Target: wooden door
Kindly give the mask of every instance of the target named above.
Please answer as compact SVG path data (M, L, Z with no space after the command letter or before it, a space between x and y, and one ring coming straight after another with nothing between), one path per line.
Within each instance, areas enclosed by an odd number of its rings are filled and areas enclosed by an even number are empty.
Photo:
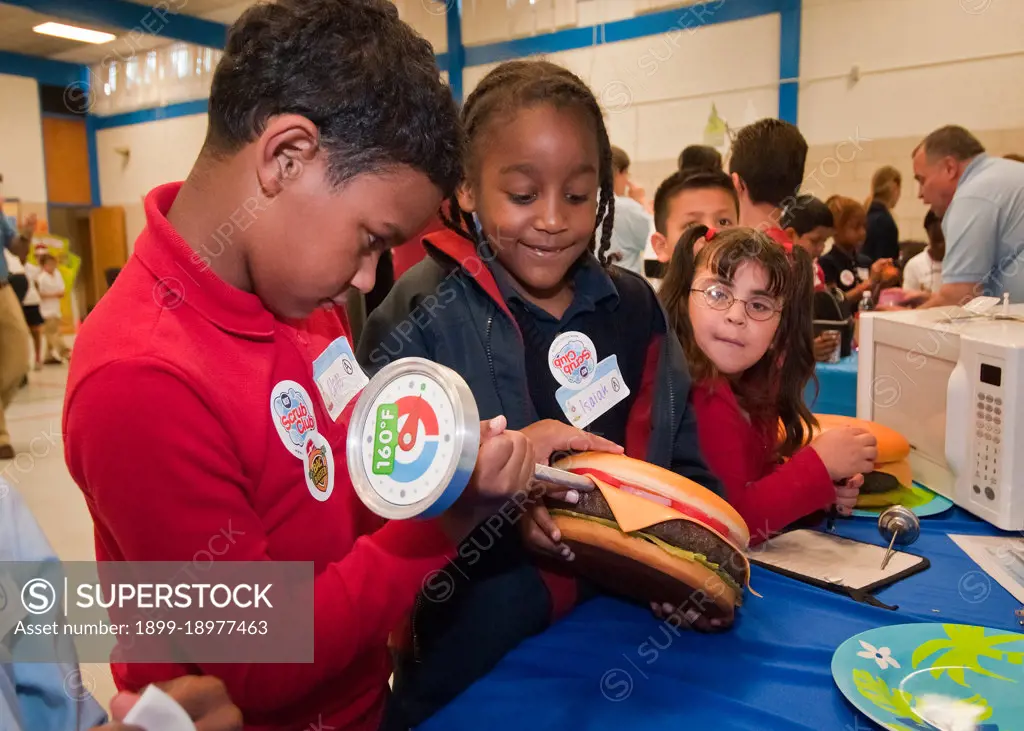
M49 204L67 204L90 205L92 199L86 126L83 119L68 119L57 117L42 117L42 124L48 200Z
M118 206L95 207L90 211L91 249L91 270L94 291L97 300L108 290L105 273L109 268L122 268L127 261L127 251L125 217L124 207Z

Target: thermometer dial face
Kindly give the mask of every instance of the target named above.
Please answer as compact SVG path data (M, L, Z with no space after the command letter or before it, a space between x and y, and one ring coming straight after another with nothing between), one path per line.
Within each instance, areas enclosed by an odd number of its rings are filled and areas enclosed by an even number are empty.
M479 444L479 416L471 391L458 373L440 365L416 357L392 362L372 378L358 400L349 432L347 452L353 484L362 501L376 513L391 520L418 516L432 517L447 508L465 488L474 467Z
M388 503L405 506L421 501L446 484L459 457L455 450L455 409L443 386L429 376L408 375L399 377L387 384L372 402L367 420L363 426L362 451L364 471L373 490Z

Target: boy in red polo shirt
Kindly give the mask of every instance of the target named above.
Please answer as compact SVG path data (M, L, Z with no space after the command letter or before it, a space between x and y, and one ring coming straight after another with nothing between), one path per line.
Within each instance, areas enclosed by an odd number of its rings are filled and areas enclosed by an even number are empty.
M342 304L350 287L370 291L380 252L413 237L459 181L461 143L456 107L439 74L430 45L403 23L388 0L282 0L249 8L232 28L211 89L207 140L187 181L158 187L145 200L147 223L128 264L81 329L70 374L64 416L65 458L94 518L97 558L102 561L189 561L201 553L227 561L305 561L314 563L314 663L283 665L112 664L118 687L134 691L155 681L196 673L218 675L245 716L246 729L377 728L382 720L390 668L386 637L410 610L425 578L445 565L463 536L502 501L527 485L535 463L558 449L615 448L578 431L546 423L529 434L505 431L503 416L483 425L480 453L467 493L439 520L382 522L360 503L350 482L344 456L348 419L365 376L329 367L340 357L355 363ZM317 472L306 463L311 449L318 454Z

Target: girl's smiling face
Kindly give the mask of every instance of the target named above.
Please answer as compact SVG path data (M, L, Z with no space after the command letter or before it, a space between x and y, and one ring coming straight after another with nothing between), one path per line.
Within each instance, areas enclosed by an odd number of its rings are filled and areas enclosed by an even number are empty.
M595 230L600 165L597 128L584 109L540 103L517 110L511 118L496 118L480 139L469 183L461 187L458 201L463 210L476 213L485 236L495 249L498 261L506 268L524 294L535 301L557 297L566 286L566 273L591 243Z

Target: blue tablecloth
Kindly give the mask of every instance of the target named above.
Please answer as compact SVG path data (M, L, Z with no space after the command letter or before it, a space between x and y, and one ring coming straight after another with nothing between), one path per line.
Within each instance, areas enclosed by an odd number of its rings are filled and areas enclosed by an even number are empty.
M907 550L929 558L932 567L876 594L884 602L900 606L896 612L869 606L754 566L752 585L764 598L748 597L731 632L715 635L678 631L654 618L647 609L606 597L586 603L542 635L532 638L507 656L496 669L420 728L439 731L453 729L529 729L587 729L676 731L686 729L855 731L878 728L850 705L835 686L829 669L834 650L850 636L871 628L918 621L968 623L1021 631L1013 612L1020 606L1007 591L991 580L948 538L948 534L998 534L994 528L955 508L944 515L923 519L921 539ZM875 520L855 519L838 522L840 535L880 544Z
M813 381L806 386L804 397L806 402L814 413L834 414L856 417L857 371L858 353L854 353L834 364L824 363L817 363L815 371L818 381L817 397L815 397L815 386Z

